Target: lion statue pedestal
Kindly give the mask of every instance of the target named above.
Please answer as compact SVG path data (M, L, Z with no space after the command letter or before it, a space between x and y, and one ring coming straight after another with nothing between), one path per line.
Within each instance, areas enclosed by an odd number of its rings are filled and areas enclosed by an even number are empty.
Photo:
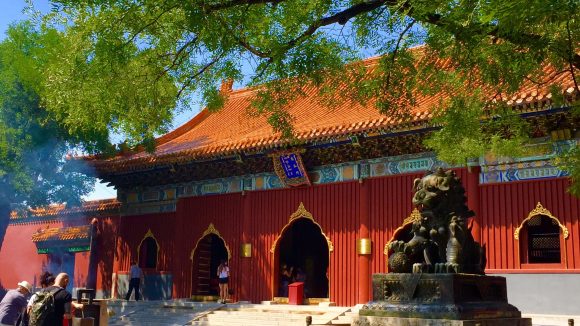
M413 238L407 242L397 241L390 243L388 262L390 274L373 274L373 299L359 311L359 319L354 321L354 325L393 326L401 325L470 326L531 326L531 318L522 318L519 310L508 303L505 277L485 276L485 248L475 241L468 226L467 220L475 215L466 205L465 190L453 171L440 170L415 181L413 203L420 210L421 218L413 224Z

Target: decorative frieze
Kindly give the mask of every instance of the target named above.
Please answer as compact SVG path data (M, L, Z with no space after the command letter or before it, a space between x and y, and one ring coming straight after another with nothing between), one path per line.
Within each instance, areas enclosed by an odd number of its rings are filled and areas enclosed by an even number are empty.
M142 214L146 212L156 213L175 210L175 204L169 205L161 203L183 197L233 193L248 191L277 189L285 187L278 176L273 172L192 182L183 184L137 189L119 190L119 199L125 203L125 213L130 214ZM553 143L544 141L529 146L530 156L522 158L498 158L487 156L467 162L469 166L481 166L480 184L562 177L567 176L567 172L557 169L550 160L557 155L577 145L577 140L567 140ZM438 167L449 168L453 167L437 159L434 153L430 152L403 155L314 167L308 168L308 177L312 184L322 184L358 180L367 178L410 173L414 173L433 170Z

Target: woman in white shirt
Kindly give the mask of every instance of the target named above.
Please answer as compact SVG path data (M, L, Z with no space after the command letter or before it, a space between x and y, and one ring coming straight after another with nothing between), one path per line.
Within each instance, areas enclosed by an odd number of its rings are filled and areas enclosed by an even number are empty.
M228 296L228 290L229 272L229 268L228 264L226 260L222 259L221 263L218 267L217 271L217 275L219 279L220 298L219 302L225 304Z

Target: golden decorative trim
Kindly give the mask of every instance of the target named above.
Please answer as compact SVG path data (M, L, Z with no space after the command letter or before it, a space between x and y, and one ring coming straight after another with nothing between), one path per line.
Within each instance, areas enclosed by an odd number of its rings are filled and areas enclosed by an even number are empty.
M323 235L327 242L329 252L333 252L334 247L330 239L323 231L321 226L314 219L311 213L306 210L304 206L303 202L300 202L298 209L291 215L289 221L282 229L280 233L272 245L270 252L274 254L278 242L284 233L285 230L297 219L301 218L305 218L311 220L320 230L322 235Z
M151 238L154 240L157 246L157 254L155 267L156 269L159 261L159 257L160 247L159 242L156 238L150 228L148 230L138 246L137 255L137 262L139 265L140 259L140 250L141 246L146 239L150 237Z
M404 220L401 226L400 226L394 231L392 236L390 240L385 244L383 253L385 254L383 255L388 255L388 247L390 243L394 241L397 234L401 231L408 225L421 220L421 215L417 208L414 208L410 215L406 218Z
M301 218L305 218L311 220L319 228L321 233L324 237L326 239L329 252L328 253L328 267L330 270L331 262L331 253L335 249L329 237L323 232L322 228L314 219L312 214L305 209L303 202L300 202L298 209L291 215L289 221L282 229L280 233L274 242L271 248L270 253L275 254L277 244L287 228L297 219ZM275 297L275 291L277 288L275 275L277 275L275 271L271 275L271 295L273 302ZM332 297L331 296L331 274L328 275L328 298ZM276 263L271 268L279 268ZM274 261L278 260L274 256ZM287 303L287 298L285 298Z
M569 232L566 226L563 225L558 218L552 215L550 211L543 207L541 203L538 202L535 209L529 213L527 218L525 218L515 230L514 233L514 238L519 241L519 234L525 223L535 216L542 215L546 216L557 222L563 233L564 239L567 239L569 235Z
M356 246L356 248L357 254L362 255L368 255L372 254L372 240L369 238L359 238L361 239L357 239Z
M217 230L213 224L214 223L210 223L208 227L203 233L201 237L197 240L196 244L191 252L190 256L190 260L194 261L193 260L194 255L200 241L210 234L213 234L220 238L223 242L227 252L228 258L228 262L231 258L231 253L230 249L225 240L221 235L219 231Z

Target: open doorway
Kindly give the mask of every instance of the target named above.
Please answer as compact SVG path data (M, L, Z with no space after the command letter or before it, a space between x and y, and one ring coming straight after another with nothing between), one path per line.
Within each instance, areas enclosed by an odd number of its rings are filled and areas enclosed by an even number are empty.
M48 263L47 270L56 276L58 274L62 272L69 274L69 283L66 290L72 293L74 288L78 286L75 281L75 273L74 275L75 267L75 254L68 252L66 248L55 248L52 253L48 254Z
M304 279L304 298L329 298L329 282L328 276L329 258L329 249L327 240L319 226L315 224L312 220L305 218L298 218L287 227L282 234L276 251L277 255L278 269L279 271L285 264L289 269L292 268L292 276L290 277L289 284L297 280ZM276 296L284 297L287 292L284 287L286 286L284 276L279 272L275 273L277 287Z
M217 273L217 269L222 259L228 261L228 252L224 242L218 235L211 233L201 239L198 243L193 255L192 264L192 296L215 296L219 295L219 289Z

